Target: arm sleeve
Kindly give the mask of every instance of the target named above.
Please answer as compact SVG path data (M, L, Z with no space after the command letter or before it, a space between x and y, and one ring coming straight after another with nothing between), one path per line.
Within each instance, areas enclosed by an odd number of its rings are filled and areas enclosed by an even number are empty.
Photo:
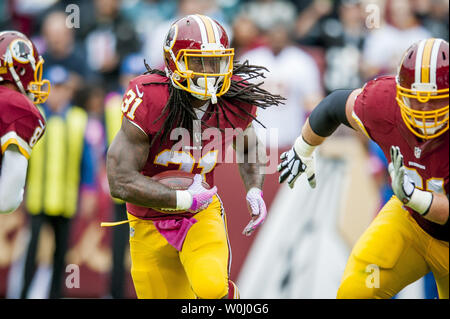
M27 158L18 151L9 149L8 148L4 153L1 166L0 185L0 213L8 213L15 210L20 204L22 202L27 171L28 163Z
M354 90L343 89L334 91L319 103L312 112L309 118L309 123L313 131L318 135L324 137L330 136L337 128L341 123L351 128L346 115L346 103L349 96Z

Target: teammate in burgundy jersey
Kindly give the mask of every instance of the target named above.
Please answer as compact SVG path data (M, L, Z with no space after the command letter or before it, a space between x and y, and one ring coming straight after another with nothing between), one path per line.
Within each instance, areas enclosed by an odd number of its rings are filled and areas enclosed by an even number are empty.
M306 172L310 185L315 187L314 162L314 149L342 123L362 132L379 145L390 162L389 171L395 196L385 205L354 247L346 267L338 293L338 298L389 298L406 286L432 271L436 280L440 298L449 298L449 227L448 223L449 209L449 62L449 43L440 39L426 39L412 45L404 54L397 76L385 76L368 82L362 89L335 91L322 101L312 113L292 149L281 155L282 161L278 168L281 173L280 182L287 180L291 188L301 173ZM367 285L367 267L375 265L380 270L378 286Z
M234 145L238 157L242 158L258 149L256 136L251 123L255 118L256 106L266 107L279 104L283 99L245 81L252 76L257 76L261 68L244 64L233 64L234 49L229 48L228 38L222 26L211 18L201 15L189 15L173 23L163 45L166 67L165 71L148 69L147 73L132 80L124 96L122 106L123 119L121 128L112 143L107 156L108 178L112 196L126 201L130 226L130 247L132 262L132 276L138 298L221 298L238 295L236 287L228 278L230 259L224 211L214 184L213 170L224 159L227 146ZM243 232L249 236L265 219L266 209L262 194L264 175L260 171L262 160L260 153L253 162L246 160L238 165L247 192L246 196L252 219ZM186 190L173 190L149 178L165 170L180 170L195 173L194 183ZM237 138L229 130L246 137L242 147L237 142ZM209 190L200 185L203 178L213 187ZM174 214L174 210L183 212Z
M49 94L50 84L47 80L42 80L42 71L43 59L38 53L33 43L21 33L13 31L2 31L0 35L0 139L1 143L0 164L0 213L7 213L15 210L22 201L28 163L32 148L43 134L45 127L45 120L33 103L43 103Z
M395 99L396 95L396 86L394 77L389 76L376 79L366 84L362 93L358 95L354 107L354 117L360 121L369 137L379 145L388 159L390 158L390 149L392 145L398 146L403 156L404 163L408 176L414 181L415 185L421 189L443 194L449 194L449 146L448 131L444 132L441 137L425 140L418 138L411 133L403 121L400 110ZM448 224L444 225L428 220L410 207L406 206L411 215L424 230L437 239L448 241L449 237Z

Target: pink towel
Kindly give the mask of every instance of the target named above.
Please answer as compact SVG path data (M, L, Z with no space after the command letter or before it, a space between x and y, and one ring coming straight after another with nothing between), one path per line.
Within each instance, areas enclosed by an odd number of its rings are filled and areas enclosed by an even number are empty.
M154 225L161 234L168 242L171 245L179 251L181 251L187 233L191 226L198 221L194 218L183 218L178 220L170 219L154 221Z

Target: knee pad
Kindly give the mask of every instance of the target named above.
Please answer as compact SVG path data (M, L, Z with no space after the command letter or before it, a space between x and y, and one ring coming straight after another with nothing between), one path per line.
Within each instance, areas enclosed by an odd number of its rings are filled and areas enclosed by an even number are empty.
M209 278L205 277L192 283L192 288L196 296L200 299L220 299L227 295L228 288L226 280L224 280L219 276Z

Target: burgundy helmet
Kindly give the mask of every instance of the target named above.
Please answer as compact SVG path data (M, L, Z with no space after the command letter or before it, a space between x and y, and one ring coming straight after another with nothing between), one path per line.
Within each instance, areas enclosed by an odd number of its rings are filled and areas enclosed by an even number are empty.
M396 80L397 84L397 101L400 107L402 117L409 130L419 137L425 139L430 139L441 135L448 130L449 126L449 44L445 40L432 38L422 40L412 45L405 53L399 67ZM411 101L423 103L434 106L421 109L411 107Z
M167 76L171 79L172 83L175 87L189 92L196 97L200 99L211 99L213 103L216 103L217 97L226 93L230 87L233 68L233 63L234 49L229 48L229 40L225 30L218 22L204 15L195 14L186 16L174 22L171 27L166 36L164 44L164 56Z
M47 98L50 91L50 82L42 79L43 66L44 60L39 54L34 44L22 33L15 31L4 31L0 33L0 82L8 81L16 85L20 92L30 97L35 104L43 103Z

